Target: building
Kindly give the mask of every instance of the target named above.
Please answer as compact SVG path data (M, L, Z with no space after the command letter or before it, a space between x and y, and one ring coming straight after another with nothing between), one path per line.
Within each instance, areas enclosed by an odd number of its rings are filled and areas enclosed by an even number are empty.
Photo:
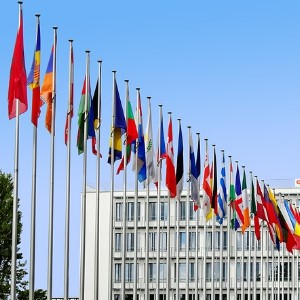
M192 201L186 201L186 193L181 200L169 199L167 192L163 191L159 199L156 191L151 190L148 196L146 191L139 191L137 199L134 192L127 192L126 202L122 192L114 192L113 203L110 192L100 192L99 261L99 289L102 299L109 299L109 289L112 289L111 296L113 300L136 299L142 300L171 299L203 299L207 300L214 299L226 300L231 299L259 300L270 299L300 299L299 290L299 251L295 250L292 255L285 250L285 245L281 244L280 251L276 250L270 238L266 226L261 229L261 241L257 241L253 226L242 235L240 230L236 232L229 227L226 218L221 226L214 220L205 222L200 210L194 212ZM95 263L95 213L96 191L89 188L87 195L86 254L85 291L85 299L93 299ZM276 189L276 198L280 203L283 198L290 199L295 206L299 206L300 189ZM112 220L110 216L111 206L113 209ZM110 244L113 249L110 256ZM137 274L135 278L135 267Z

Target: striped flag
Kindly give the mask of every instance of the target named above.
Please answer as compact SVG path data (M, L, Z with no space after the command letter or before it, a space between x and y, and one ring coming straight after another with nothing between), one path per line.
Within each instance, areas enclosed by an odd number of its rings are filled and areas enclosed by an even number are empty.
M247 190L247 186L245 169L243 166L243 171L242 188L242 197L243 211L244 221L242 227L242 233L244 233L246 229L250 226L250 219L249 202Z
M223 220L226 215L227 196L226 181L225 159L224 151L222 151L222 164L220 182L220 189L218 195L218 200L217 205L218 203L218 208L216 216L216 221L220 224L224 223L223 222Z
M32 65L30 72L28 76L27 81L28 86L32 89L32 109L31 122L37 127L38 123L38 119L40 115L41 110L40 107L45 103L41 100L40 93L40 52L41 48L40 27L40 22L38 18L37 34L36 39L36 43Z

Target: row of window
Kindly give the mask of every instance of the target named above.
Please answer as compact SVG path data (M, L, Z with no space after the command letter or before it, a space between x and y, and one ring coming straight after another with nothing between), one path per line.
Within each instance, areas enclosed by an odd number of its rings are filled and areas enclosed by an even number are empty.
M157 202L149 202L149 221L156 221L158 213L157 210ZM134 221L134 202L126 202L126 221ZM123 221L123 202L116 202L115 209L115 221ZM160 202L160 220L168 220L168 202ZM186 202L182 200L179 204L179 220L186 220ZM194 204L191 200L189 203L189 220L196 220L196 212L194 212ZM140 221L141 213L141 204L139 201L137 204L137 217Z
M214 242L214 247L217 251L221 249L226 250L228 245L227 231L222 232L216 231L214 233L214 241L213 238L213 232L206 232L206 238L205 245L207 250L212 250L213 244L213 240ZM254 249L259 250L260 248L260 240L258 243L254 238L254 232L245 232L242 236L241 232L237 232L237 236L236 243L237 250L242 250L243 242L244 242L244 250ZM158 245L157 232L149 232L148 238L149 246L149 251L156 251ZM134 233L130 232L131 233L126 233L126 251L134 251ZM179 231L179 248L181 251L186 249L187 235L185 231ZM122 251L122 233L116 231L115 236L115 251L117 252ZM160 232L160 251L167 251L167 232ZM196 232L189 232L189 250L196 251ZM176 232L173 232L174 238L174 245L170 246L177 250L177 236ZM137 249L140 249L141 238L140 237L141 233L138 233L137 244ZM251 239L249 242L249 233L251 235ZM221 236L223 240L221 244ZM200 243L198 243L198 251L199 247Z
M250 279L251 282L252 280L261 281L261 273L260 262L252 263L245 262L242 264L241 262L237 262L235 272L237 281L246 281ZM207 262L205 270L205 278L208 283L210 280L227 282L227 262L222 262L222 271L221 268L221 263L217 260L214 264L214 270L212 267L212 262ZM284 262L283 267L283 275L282 272L282 264L278 265L276 264L272 270L272 264L268 263L268 280L272 280L273 275L274 280L278 280L278 274L281 280L287 281L291 281L292 277L292 264L290 263ZM134 263L125 263L125 282L134 282ZM155 282L157 279L157 265L155 261L148 264L148 276L150 282ZM167 280L167 266L164 262L159 265L159 278L162 283ZM179 282L186 282L186 263L179 263ZM189 282L195 282L195 263L190 261L188 269L188 276ZM115 282L121 282L122 274L122 263L115 263ZM173 273L171 275L175 283L177 280L176 263L174 263ZM139 264L137 264L137 280L139 277ZM298 268L298 277L300 277L300 271ZM247 272L250 271L250 274Z

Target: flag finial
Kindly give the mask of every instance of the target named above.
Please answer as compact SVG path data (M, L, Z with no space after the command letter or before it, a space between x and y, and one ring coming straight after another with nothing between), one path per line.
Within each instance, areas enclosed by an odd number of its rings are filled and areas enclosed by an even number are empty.
M39 14L35 14L35 15L38 19L41 15Z

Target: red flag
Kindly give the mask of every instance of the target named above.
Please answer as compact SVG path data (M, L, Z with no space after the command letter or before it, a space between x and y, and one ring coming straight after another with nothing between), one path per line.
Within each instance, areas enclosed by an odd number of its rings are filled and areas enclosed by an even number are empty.
M19 102L19 115L27 111L28 107L27 96L27 79L25 65L24 53L23 30L23 25L22 8L20 8L19 19L20 21L16 39L14 51L12 59L10 74L8 93L8 111L9 119L16 117L17 109L17 99Z
M171 199L176 197L176 176L174 162L173 138L172 128L172 124L171 113L170 116L168 128L167 144L166 163L166 185L169 190Z
M258 241L259 239L260 241L261 236L260 235L260 228L259 219L257 215L254 215L254 221L255 235Z

